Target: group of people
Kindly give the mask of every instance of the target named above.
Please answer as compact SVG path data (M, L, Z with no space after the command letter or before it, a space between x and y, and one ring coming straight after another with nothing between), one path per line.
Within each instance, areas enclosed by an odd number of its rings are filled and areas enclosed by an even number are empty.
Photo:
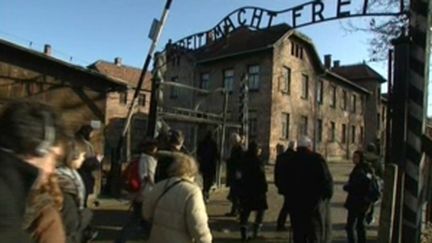
M278 154L274 172L274 181L279 193L285 198L277 220L277 231L286 231L285 223L289 214L290 217L294 243L311 242L331 242L331 221L330 202L333 192L333 180L325 159L319 154L311 151L312 142L308 137L302 137L298 142L296 151L294 141L290 141L286 150ZM355 151L352 156L354 165L348 181L343 188L348 194L344 205L348 212L346 228L348 243L366 243L365 223L372 223L374 205L379 199L380 193L379 182L383 174L383 167L375 148L374 144L369 144L365 153L360 150Z
M19 101L7 105L0 114L0 169L0 191L2 195L0 202L0 238L2 242L8 242L79 243L88 241L95 237L96 233L91 227L90 223L92 216L91 210L87 208L88 195L93 192L94 180L92 171L99 167L99 161L89 140L92 130L90 126L83 126L74 137L67 133L58 114L50 106L37 102Z
M0 114L0 191L5 196L0 199L0 239L6 242L80 243L93 239L96 233L91 227L92 211L87 208L88 194L93 192L94 182L93 171L100 167L100 159L89 141L92 134L91 126L83 126L73 137L67 133L58 115L50 106L36 102L20 101L7 105ZM183 147L184 137L181 131L172 130L157 139L148 138L143 143L137 169L140 180L140 189L134 193L130 220L126 222L115 242L121 243L128 240L134 232L147 231L148 243L190 242L211 243L212 239L205 203L209 196L210 188L214 181L218 154L216 143L209 132L197 148L197 162ZM296 143L290 142L287 150L279 149L274 172L274 181L279 193L285 198L277 222L277 230L284 231L287 217L290 216L294 242L331 242L330 201L333 194L333 179L325 159L311 149L312 143L308 137L302 137ZM232 148L227 163L227 184L230 189L228 198L233 204L226 216L238 216L240 223L240 236L243 241L260 238L265 212L268 208L267 196L268 186L261 146L253 140L246 147L238 133L231 136ZM373 153L373 147L368 146L367 153L356 151L353 156L354 168L344 189L348 194L345 205L348 211L346 228L349 243L364 243L366 238L365 221L370 221L376 199L371 196L371 181L383 173L379 160ZM199 185L195 180L200 173L203 177L203 185ZM249 222L250 214L255 212L255 220L250 228Z

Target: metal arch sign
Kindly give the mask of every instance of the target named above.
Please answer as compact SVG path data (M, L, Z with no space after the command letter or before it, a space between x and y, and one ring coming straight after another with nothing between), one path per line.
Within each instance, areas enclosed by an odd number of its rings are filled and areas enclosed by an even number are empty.
M352 3L351 0L336 0L336 5L333 12L329 14L324 12L328 9L322 0L315 0L293 7L279 11L273 11L257 7L243 7L233 11L220 21L216 26L209 30L190 35L175 42L173 45L182 49L195 50L205 46L211 41L217 40L222 38L234 30L244 27L255 29L265 29L271 27L274 23L276 18L285 20L283 21L289 24L293 29L317 23L346 18L366 16L395 16L402 15L402 12L369 12L369 0L361 0L361 11L352 12L349 8Z

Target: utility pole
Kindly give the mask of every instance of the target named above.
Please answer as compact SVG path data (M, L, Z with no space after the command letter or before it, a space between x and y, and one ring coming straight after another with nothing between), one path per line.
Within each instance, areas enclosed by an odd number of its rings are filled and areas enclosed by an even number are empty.
M121 153L124 142L128 131L130 127L131 120L135 111L137 100L142 88L144 81L146 77L149 66L155 51L162 31L167 19L168 15L172 2L172 0L167 0L164 8L162 13L160 21L154 19L150 32L149 37L151 38L152 42L145 60L140 76L139 81L135 90L128 113L126 119L123 130L116 149L114 157L112 160L110 173L108 178L111 188L111 194L116 196L120 195L121 190L120 186L121 164ZM152 97L154 92L152 89Z

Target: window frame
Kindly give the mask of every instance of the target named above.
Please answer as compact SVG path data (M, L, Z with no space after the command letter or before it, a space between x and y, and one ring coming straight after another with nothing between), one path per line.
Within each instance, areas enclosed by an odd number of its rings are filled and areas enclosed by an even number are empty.
M259 64L251 64L253 65L248 65L247 70L248 75L248 79L249 91L259 91L260 87L261 68ZM251 70L253 68L257 68L258 72L256 72L252 73ZM252 81L253 83L255 85L252 85Z
M235 73L234 68L227 68L223 70L223 82L222 87L226 89L229 93L232 93L234 89L234 81ZM228 71L232 71L232 76L228 76L227 73ZM227 78L229 78L228 80L230 81L230 85L228 88L227 83Z

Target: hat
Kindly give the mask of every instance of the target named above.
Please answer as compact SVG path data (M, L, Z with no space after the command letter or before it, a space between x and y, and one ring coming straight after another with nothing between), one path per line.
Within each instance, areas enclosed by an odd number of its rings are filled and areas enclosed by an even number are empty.
M312 146L312 142L310 138L306 136L302 136L298 141L298 142L297 146L299 147L303 147L310 148Z

